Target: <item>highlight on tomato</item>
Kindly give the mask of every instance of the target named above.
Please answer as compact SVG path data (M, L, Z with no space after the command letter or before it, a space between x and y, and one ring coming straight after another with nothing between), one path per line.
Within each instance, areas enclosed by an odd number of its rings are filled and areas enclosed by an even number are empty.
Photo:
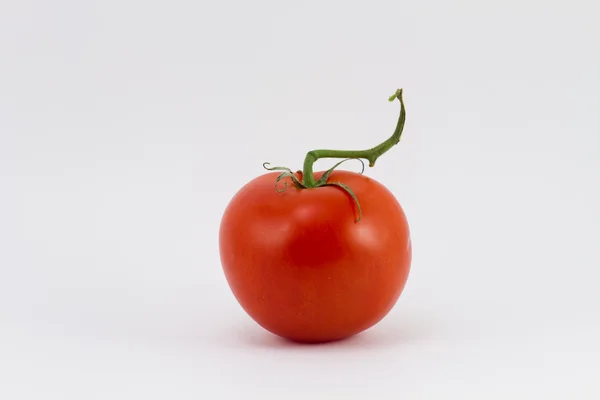
M234 296L248 315L267 331L292 341L314 343L343 339L367 330L383 319L396 304L407 282L412 256L410 233L406 216L396 197L382 184L364 175L364 169L359 173L335 169L346 160L367 160L372 168L377 159L400 141L405 122L405 109L401 88L388 100L400 102L400 114L394 134L380 144L367 150L314 150L307 153L302 171L294 172L287 168L264 165L268 172L250 181L233 196L222 217L219 234L219 249L224 274ZM328 170L313 172L313 163L324 158L343 159Z

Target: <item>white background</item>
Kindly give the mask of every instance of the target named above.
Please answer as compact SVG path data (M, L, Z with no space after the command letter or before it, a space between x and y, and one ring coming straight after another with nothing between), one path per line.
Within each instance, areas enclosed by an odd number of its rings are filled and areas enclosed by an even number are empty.
M83 1L4 0L0 5L0 399L41 399L598 399L600 395L600 117L600 32L596 2L579 0L407 1ZM347 341L318 346L289 345L260 329L238 307L223 277L218 254L218 225L227 202L242 185L261 173L264 160L298 169L306 152L314 148L367 148L387 139L395 127L399 105L386 100L399 86L404 88L408 116L402 141L365 173L390 187L404 207L411 225L415 257L407 287L393 311L376 327Z

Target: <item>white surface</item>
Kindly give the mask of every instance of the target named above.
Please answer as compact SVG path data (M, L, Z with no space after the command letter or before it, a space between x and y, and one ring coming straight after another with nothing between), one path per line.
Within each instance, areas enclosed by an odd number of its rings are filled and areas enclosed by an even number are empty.
M373 2L183 1L29 1L3 2L0 7L0 393L1 399L510 399L598 399L600 395L600 259L598 245L600 237L600 53L596 3L589 1L377 1ZM262 172L262 161L299 168L307 151L319 147L366 148L385 140L395 126L399 106L385 101L398 86L405 89L407 120L403 141L365 172L388 186L403 204L413 230L414 262L408 285L396 308L375 328L346 342L314 347L285 345L255 325L241 310L228 289L219 264L217 234L222 211L237 188Z

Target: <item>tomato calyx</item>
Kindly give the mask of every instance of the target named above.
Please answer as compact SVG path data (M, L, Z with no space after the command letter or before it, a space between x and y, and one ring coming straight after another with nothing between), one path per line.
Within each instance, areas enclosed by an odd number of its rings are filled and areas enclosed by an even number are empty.
M275 184L275 188L277 192L284 192L287 188L287 183L285 180L283 189L279 189L279 182L284 178L289 177L294 185L298 189L312 189L327 186L332 186L341 188L351 196L357 206L358 214L356 222L359 222L362 218L362 211L357 197L349 187L341 182L328 182L329 177L335 168L347 161L356 159L360 161L362 165L361 175L364 171L364 159L369 160L369 167L374 167L377 159L400 141L405 122L406 115L402 89L398 89L388 100L391 102L398 99L400 103L400 113L397 124L392 136L377 146L364 150L333 150L325 149L313 150L307 153L299 179L293 171L286 167L270 167L270 163L266 162L262 166L269 171L274 171L279 170L283 171L277 178ZM315 180L313 169L313 165L317 160L322 158L343 158L343 160L337 163L323 174L319 180Z
M352 190L348 186L341 182L329 182L328 180L333 170L343 163L350 160L358 160L361 164L362 168L359 174L363 174L365 167L363 160L356 158L347 158L337 163L323 174L319 180L315 182L315 186L312 188L317 188L327 186L331 186L338 187L347 192L351 196L357 207L358 215L356 222L359 222L362 218L362 211L358 199ZM290 169L286 167L270 167L270 162L264 162L263 166L266 170L273 171L279 170L283 171L277 178L275 182L275 188L278 193L284 192L287 188L287 182L285 181L282 189L279 188L279 182L286 177L290 177L293 184L297 189L308 189L309 187L305 186L302 179L298 179L295 173ZM298 173L303 174L300 170Z

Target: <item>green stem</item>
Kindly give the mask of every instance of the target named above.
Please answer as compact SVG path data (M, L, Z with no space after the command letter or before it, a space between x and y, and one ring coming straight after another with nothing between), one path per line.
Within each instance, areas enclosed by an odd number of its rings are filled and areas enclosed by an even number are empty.
M365 159L369 161L369 166L373 167L377 159L395 145L399 143L405 121L405 108L402 96L402 89L398 89L395 94L388 98L390 102L398 99L401 107L400 114L395 131L392 136L382 143L372 148L364 150L329 150L327 149L313 150L307 153L304 163L303 170L303 177L302 184L307 188L316 188L316 183L313 171L313 165L318 159L325 158L348 158Z

